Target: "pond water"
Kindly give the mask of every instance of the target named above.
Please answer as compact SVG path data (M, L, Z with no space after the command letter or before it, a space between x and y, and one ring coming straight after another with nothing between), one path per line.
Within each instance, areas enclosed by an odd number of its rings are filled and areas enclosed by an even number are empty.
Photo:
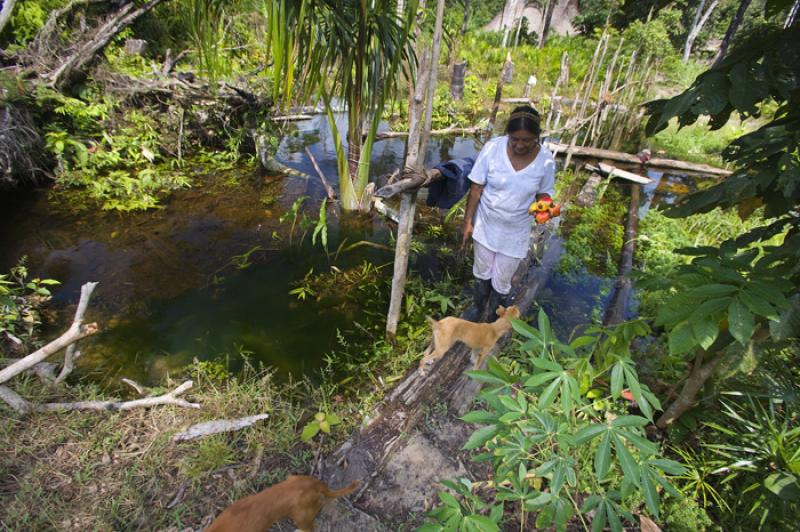
M344 312L335 297L322 304L301 300L289 293L311 271L330 271L331 261L319 244L313 246L299 221L291 231L291 219L279 222L299 197L307 197L302 210L315 220L325 193L303 148L309 148L334 187L336 171L335 151L327 120L322 115L290 125L276 156L283 163L311 175L312 179L260 175L251 168L239 168L211 178L195 167L195 187L174 193L160 210L123 215L98 211L74 212L50 198L46 191L0 195L0 204L6 224L0 232L0 271L6 271L25 254L35 276L61 280L54 298L63 322L48 332L55 335L70 318L64 309L77 301L82 283L99 280L88 318L99 321L103 332L83 343L79 372L109 386L123 376L150 385L196 360L222 360L232 372L241 367L244 352L251 360L275 367L280 376L314 375L323 363L323 357L337 347L337 334L356 334L353 321L375 321L382 328L382 316L361 316L357 307ZM558 332L567 336L573 327L590 319L607 296L610 279L585 273L575 276L556 275L541 297L544 308L553 315ZM336 250L340 243L368 242L390 244L390 231L380 218L349 215L339 219L328 210L329 250ZM427 159L430 164L475 154L479 146L472 138L432 139ZM404 139L378 141L372 157L372 176L385 175L396 169L403 157ZM334 265L344 271L366 261L376 265L392 262L392 251L362 245L339 256ZM667 177L645 192L649 202L670 202L687 191L693 180Z
M335 150L325 116L315 116L313 120L293 124L277 149L280 162L312 175L312 179L258 175L252 168L240 168L213 179L200 175L202 168L197 168L194 188L175 192L160 210L122 215L98 211L72 212L50 199L45 191L0 196L0 204L6 223L0 234L0 271L6 271L26 254L33 275L62 281L53 298L57 308L76 303L82 283L99 280L88 318L100 322L102 332L84 343L79 370L109 384L124 376L151 385L196 359L225 361L233 372L241 366L243 351L254 361L275 367L279 375L313 375L322 364L324 355L336 347L337 332L352 333L353 321L363 322L371 318L345 313L335 299L319 305L289 294L312 268L317 272L330 271L331 262L319 243L311 245L311 233L300 226L303 213L316 220L325 191L303 149L308 145L326 176L336 176ZM341 243L366 241L389 245L390 229L379 217L347 216L340 220L328 209L329 248L333 253ZM372 175L388 174L397 167L405 149L402 138L377 142L373 155ZM339 255L334 265L343 271L367 261L378 266L393 261L393 251L362 246ZM431 142L429 156L431 162L474 154L478 148L472 138L458 138ZM278 221L301 195L308 197L291 232L292 220ZM61 322L50 331L54 336L70 318L67 311L61 311Z

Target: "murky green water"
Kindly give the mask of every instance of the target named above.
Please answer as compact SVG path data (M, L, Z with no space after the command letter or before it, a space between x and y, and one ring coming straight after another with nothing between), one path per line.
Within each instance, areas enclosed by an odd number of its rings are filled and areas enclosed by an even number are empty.
M336 175L335 152L324 116L294 126L279 147L278 158L286 164L310 174L313 179L259 175L247 166L221 176L196 176L194 188L174 193L161 210L123 215L93 211L73 213L43 192L0 196L0 207L7 223L0 234L0 271L5 271L25 254L34 275L62 281L54 299L63 323L70 320L68 305L76 303L82 283L99 281L88 318L100 322L102 333L82 343L83 356L78 370L108 384L124 376L148 385L198 359L223 361L232 372L241 367L243 352L254 362L274 366L280 375L315 375L326 354L336 349L338 332L358 338L355 320L364 327L380 317L360 314L357 295L342 293L318 302L288 294L310 272L329 272L332 265L345 271L362 263L385 264L394 259L391 251L362 246L340 254L334 262L319 245L311 245L311 231L301 225L303 214L316 221L324 191L303 149L308 145L328 177ZM390 230L380 217L347 216L342 220L328 209L329 249L332 255L344 240L346 245L365 240L385 245L390 244ZM403 142L392 140L377 143L373 158L373 175L393 172L402 156ZM430 161L476 153L473 139L450 139L431 144ZM307 197L292 232L292 220L278 221L301 195ZM242 255L250 251L246 267L240 267Z

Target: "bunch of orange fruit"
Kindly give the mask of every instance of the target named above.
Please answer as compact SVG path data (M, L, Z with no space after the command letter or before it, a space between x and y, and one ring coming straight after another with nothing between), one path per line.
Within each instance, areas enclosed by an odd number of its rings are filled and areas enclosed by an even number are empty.
M530 206L528 212L535 217L536 224L543 224L552 218L559 216L561 211L561 206L553 201L549 196L545 196L533 202Z

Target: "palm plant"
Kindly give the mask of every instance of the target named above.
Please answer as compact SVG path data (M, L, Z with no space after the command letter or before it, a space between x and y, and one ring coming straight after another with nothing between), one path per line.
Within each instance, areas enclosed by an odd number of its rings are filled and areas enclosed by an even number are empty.
M417 1L406 2L404 11L398 11L398 0L264 0L264 13L269 31L268 44L273 60L274 97L285 106L292 97L294 81L298 76L302 83L302 97L317 93L325 103L337 150L341 205L346 211L367 208L364 193L368 181L371 150L384 105L396 92L401 71L410 78L409 66L415 64L410 30ZM344 139L334 119L331 103L335 97L346 103L348 122ZM346 153L343 141L347 143Z
M782 401L770 398L766 399L766 406L751 395L734 392L730 394L742 396L747 400L740 403L722 402L722 414L726 417L724 425L707 421L706 425L719 434L726 441L704 445L720 457L724 465L711 473L716 474L727 474L722 483L734 482L734 490L738 495L737 505L745 507L748 515L756 517L758 529L772 529L777 525L783 526L791 523L800 508L800 430L795 413L786 411Z
M220 54L220 50L225 34L224 20L225 6L230 3L225 0L186 0L191 39L194 45L201 65L209 79L213 82L223 73L227 64Z

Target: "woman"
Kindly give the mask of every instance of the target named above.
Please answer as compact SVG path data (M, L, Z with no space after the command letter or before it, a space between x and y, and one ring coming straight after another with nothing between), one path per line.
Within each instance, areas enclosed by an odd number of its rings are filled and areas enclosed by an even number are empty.
M533 217L527 213L533 200L554 195L555 163L552 154L540 144L540 116L531 106L521 106L513 110L506 128L506 135L490 140L479 153L469 177L472 182L466 207L462 248L466 247L471 236L474 244L474 259L473 274L476 279L474 305L466 313L467 319L474 321L479 318L488 302L490 320L499 304L507 305L511 284L511 279L521 260L527 256Z

